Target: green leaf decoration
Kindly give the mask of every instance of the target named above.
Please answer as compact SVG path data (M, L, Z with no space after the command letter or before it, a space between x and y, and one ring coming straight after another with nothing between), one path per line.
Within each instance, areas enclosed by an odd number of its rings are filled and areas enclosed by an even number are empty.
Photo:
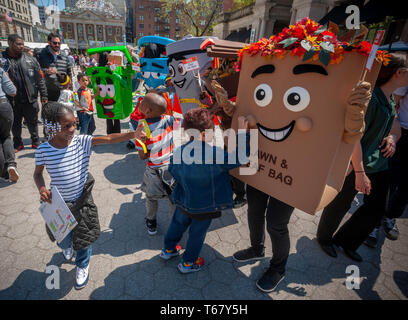
M314 35L317 35L327 30L325 27L321 26L319 29L314 32Z
M324 49L320 51L319 55L319 59L325 66L329 66L328 65L330 61L330 53L326 50Z
M306 51L310 51L312 48L312 43L311 45L310 41L306 40L302 40L301 43L302 49L303 47Z
M302 61L305 61L310 59L314 56L315 52L315 50L313 49L310 50L304 53L304 56Z
M284 45L284 49L285 48L291 45L297 41L299 39L297 38L291 37L293 38L289 38L284 40L280 42L279 43L279 44L283 44Z
M321 42L320 44L321 48L328 51L333 53L335 52L334 47L334 45L332 43L328 42Z

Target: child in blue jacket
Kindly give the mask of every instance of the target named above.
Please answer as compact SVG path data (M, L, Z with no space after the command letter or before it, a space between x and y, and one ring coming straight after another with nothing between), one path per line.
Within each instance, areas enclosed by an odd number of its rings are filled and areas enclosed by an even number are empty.
M239 167L249 161L249 133L243 130L248 130L248 122L245 117L239 117L238 122L238 129L244 129L239 131L237 137L237 141L245 141L244 155L240 154L243 148L237 147L235 154L229 154L221 148L209 145L206 141L206 130L214 130L213 117L206 109L197 108L190 110L184 114L183 126L184 130L195 129L197 134L188 142L175 150L169 166L169 171L177 182L175 189L172 193L171 198L176 207L172 220L164 240L164 248L160 254L161 258L167 260L179 254L180 248L177 244L189 226L189 236L185 252L181 261L178 265L178 270L182 273L199 271L205 262L199 255L203 245L207 231L213 219L221 216L221 210L233 208L233 195L230 181L229 170ZM236 160L232 165L228 160L230 156L234 156ZM218 164L220 157L220 151L224 163Z

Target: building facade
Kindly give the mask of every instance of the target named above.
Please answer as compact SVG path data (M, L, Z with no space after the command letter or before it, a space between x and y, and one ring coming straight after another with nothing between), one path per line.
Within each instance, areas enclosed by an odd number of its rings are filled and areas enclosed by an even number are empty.
M47 36L50 31L46 29L40 18L40 14L38 6L33 2L30 2L30 9L32 22L33 42L46 42L47 38Z
M125 34L126 30L125 17L119 13L110 1L105 0L91 1L79 0L73 8L66 8L60 15L60 26L62 29L62 34L64 41L68 44L71 49L77 49L81 51L88 48L93 47L120 45L124 44Z
M33 41L32 26L29 2L28 0L0 0L0 38L5 39L7 38L9 34L17 34L22 37L26 41ZM11 17L12 21L9 21Z
M160 0L131 0L133 7L133 26L134 24L133 34L134 42L137 42L138 39L144 36L152 35L165 37L176 40L181 39L185 34L184 28L182 27L181 22L182 16L180 10L174 10L170 12L167 18L163 18L162 10Z

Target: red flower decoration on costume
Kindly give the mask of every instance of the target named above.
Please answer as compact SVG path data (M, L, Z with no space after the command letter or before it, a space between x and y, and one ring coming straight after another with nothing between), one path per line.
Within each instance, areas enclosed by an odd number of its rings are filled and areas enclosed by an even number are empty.
M342 61L344 53L350 51L359 53L367 57L371 50L372 46L369 42L365 41L355 44L349 45L348 43L339 41L333 32L326 30L316 22L308 18L305 18L300 21L283 29L278 35L274 35L269 38L262 38L257 42L249 45L238 51L238 60L235 65L236 71L240 70L243 54L248 53L251 57L259 54L264 57L270 57L275 56L280 59L284 57L289 51L292 56L299 56L302 60L308 51L307 47L313 49L305 60L311 59L316 60L321 58L319 54L323 49L324 55L328 59L322 59L323 64L337 64ZM389 60L389 55L381 51L377 51L377 61L386 64ZM301 40L305 40L303 44Z

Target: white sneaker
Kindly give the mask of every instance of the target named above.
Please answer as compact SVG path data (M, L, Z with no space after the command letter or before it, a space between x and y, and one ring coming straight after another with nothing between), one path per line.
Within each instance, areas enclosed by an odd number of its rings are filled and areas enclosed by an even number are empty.
M79 290L80 289L84 288L88 282L89 276L89 264L87 267L83 268L76 267L76 278L75 289Z
M9 175L9 180L13 182L17 182L19 178L19 175L16 168L13 166L9 166L7 170Z
M74 252L73 248L71 247L67 249L64 249L62 250L65 260L70 261L72 259Z

